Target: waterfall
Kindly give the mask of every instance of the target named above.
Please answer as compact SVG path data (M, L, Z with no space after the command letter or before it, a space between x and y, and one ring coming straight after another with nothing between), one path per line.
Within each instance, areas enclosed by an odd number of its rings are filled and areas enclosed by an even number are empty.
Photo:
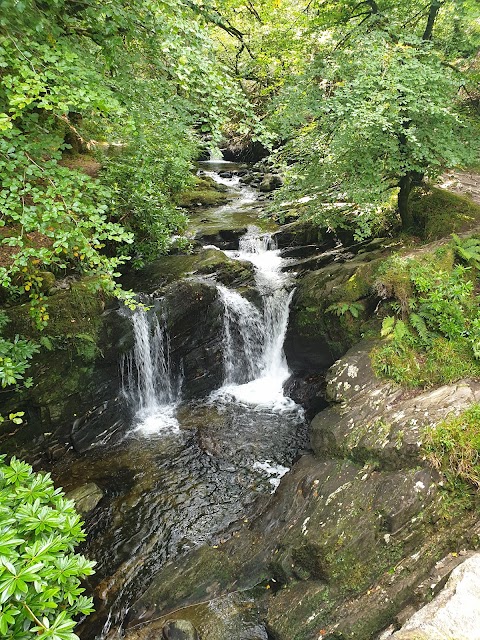
M134 346L132 350L124 359L122 370L122 389L125 396L132 405L135 411L135 421L139 430L151 432L174 428L178 426L175 416L175 408L179 397L180 387L180 379L176 383L172 374L169 353L169 337L166 328L166 319L163 314L160 322L155 312L148 312L142 309L137 309L130 317L133 326L134 340Z
M290 375L283 349L283 345L288 323L289 307L293 293L288 275L281 272L284 262L271 234L262 234L253 226L240 240L238 251L225 251L233 258L249 261L254 264L256 285L262 300L262 312L238 293L219 285L219 290L224 306L224 328L225 342L224 351L225 375L223 387L213 395L217 398L233 397L239 401L260 406L283 408L291 406L292 402L283 395L283 384Z
M217 147L216 147L209 150L209 161L212 162L222 162L224 159L222 151Z
M224 359L225 371L224 384L239 384L247 382L260 375L262 351L264 339L263 320L262 315L256 307L238 293L218 284L218 290L224 306Z

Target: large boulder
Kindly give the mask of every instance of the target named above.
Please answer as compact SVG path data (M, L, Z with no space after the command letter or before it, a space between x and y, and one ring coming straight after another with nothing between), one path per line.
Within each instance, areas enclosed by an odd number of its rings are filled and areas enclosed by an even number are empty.
M170 356L174 372L183 378L182 390L184 399L204 396L220 386L223 380L224 370L223 344L224 328L224 308L219 296L217 288L211 283L195 279L190 279L175 283L166 290L164 300L167 326L170 342Z
M311 444L317 456L324 459L333 456L347 457L358 461L377 460L387 468L404 468L421 464L423 455L421 449L423 429L444 420L447 415L459 413L480 399L480 382L471 380L462 381L434 389L406 395L403 388L391 382L378 379L373 372L370 357L373 342L366 341L353 348L341 359L332 366L327 375L326 397L333 405L320 413L313 419L311 427Z
M81 514L85 515L94 509L102 499L104 494L101 488L96 483L90 482L74 489L66 494L66 498L74 501L76 510Z
M444 589L429 603L413 615L399 631L383 635L381 640L480 640L480 554L476 553L454 569Z

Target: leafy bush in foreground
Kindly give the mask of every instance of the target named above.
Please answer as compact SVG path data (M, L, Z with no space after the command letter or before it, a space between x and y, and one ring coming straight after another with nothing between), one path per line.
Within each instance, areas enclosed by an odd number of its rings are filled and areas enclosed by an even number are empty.
M80 614L87 615L93 610L92 599L83 595L80 579L93 573L93 562L73 552L75 545L84 539L79 515L75 511L73 502L65 498L61 489L55 489L49 474L34 473L30 465L15 458L7 464L4 456L0 456L0 637L15 640L27 640L34 636L40 640L75 640L79 637L72 631L77 622L72 618Z

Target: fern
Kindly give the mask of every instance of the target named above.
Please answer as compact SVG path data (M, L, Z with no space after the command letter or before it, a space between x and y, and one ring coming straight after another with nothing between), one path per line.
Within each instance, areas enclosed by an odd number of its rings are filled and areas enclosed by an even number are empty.
M452 233L453 248L457 256L468 264L476 269L480 269L480 239L475 237L470 237L462 240L458 235Z
M425 322L424 318L418 314L414 313L411 313L409 318L411 326L413 327L422 341L425 343L429 343L430 339L430 333Z

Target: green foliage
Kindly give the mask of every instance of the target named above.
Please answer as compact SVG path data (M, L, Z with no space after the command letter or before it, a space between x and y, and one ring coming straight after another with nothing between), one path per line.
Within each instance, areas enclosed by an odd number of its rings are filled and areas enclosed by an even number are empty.
M336 228L353 227L359 238L376 232L392 197L397 198L403 226L411 228L412 220L408 205L408 194L425 178L435 178L446 168L472 162L478 155L478 125L470 106L461 101L460 87L470 85L470 76L458 59L458 51L453 44L452 24L469 26L470 43L462 54L473 59L480 32L471 12L465 12L454 3L442 3L435 25L435 35L443 35L439 40L426 33L429 2L421 8L407 0L396 2L386 0L380 3L324 2L315 22L322 23L323 29L304 66L287 81L272 103L270 125L287 144L277 155L287 176L287 192L278 194L279 198L291 200L307 195L315 197L309 202L308 213L325 226ZM454 63L447 60L455 48Z
M24 385L28 387L32 385L32 378L24 379L24 374L29 366L29 361L35 353L39 352L39 345L29 340L21 339L18 334L12 340L8 340L0 336L0 383L2 388L16 384L22 380ZM0 331L10 321L5 313L0 311Z
M407 386L427 386L454 381L466 376L477 377L480 373L480 326L479 299L474 290L474 285L468 269L458 264L442 270L442 259L448 264L444 250L439 250L436 254L423 257L417 260L395 256L386 261L380 269L375 286L379 294L387 301L394 314L383 319L381 334L387 343L373 351L372 360L375 371Z
M37 332L45 329L51 319L45 273L54 278L69 275L95 278L104 292L134 304L133 294L123 291L116 281L119 267L133 256L135 266L168 250L172 235L182 232L187 218L176 206L178 195L191 181L191 161L197 150L199 130L217 141L222 122L236 109L249 113L248 103L216 58L202 17L194 7L177 0L166 5L159 0L144 0L77 3L67 0L40 3L33 0L3 0L0 21L0 285L8 302L28 301L31 321ZM0 346L5 369L0 382L9 384L21 379L35 347L20 337L11 343L4 337ZM76 154L107 148L107 155L99 154L106 166L97 178L81 172L82 163L75 163ZM92 346L79 339L80 349L92 356Z
M327 307L326 311L333 313L338 316L343 316L348 313L354 318L358 318L360 314L364 311L364 304L360 302L337 302Z
M82 578L93 573L93 564L83 556L74 553L74 546L84 539L80 519L71 501L65 499L62 492L54 487L49 475L33 473L29 465L14 458L6 465L4 455L0 457L0 636L14 640L26 640L31 637L54 640L75 640L79 637L72 631L76 624L74 617L88 614L93 610L91 598L85 597L80 582Z
M470 266L478 270L480 267L480 238L472 236L464 239L459 238L456 234L452 234L452 244L456 255Z
M444 473L450 482L459 479L472 485L476 488L480 487L480 405L474 404L458 415L448 416L444 421L425 430L423 438L423 448L429 461L435 468Z

